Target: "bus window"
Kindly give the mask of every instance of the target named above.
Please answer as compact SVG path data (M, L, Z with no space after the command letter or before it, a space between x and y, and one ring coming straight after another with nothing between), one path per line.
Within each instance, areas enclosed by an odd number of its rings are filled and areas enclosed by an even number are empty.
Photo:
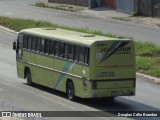
M40 52L40 44L41 38L38 37L37 39L36 50L38 52Z
M40 44L40 52L43 53L44 53L44 48L45 40L43 39L41 39Z
M23 48L26 48L27 49L28 37L29 36L25 35L23 37Z
M31 50L31 43L32 37L30 36L28 36L28 47L27 45L28 50Z
M45 41L45 54L49 54L49 40L47 38Z
M32 36L31 45L31 50L35 51L36 43L36 37Z
M49 53L50 55L54 55L54 53L55 41L51 41L50 39L49 49Z
M89 64L89 48L86 47L85 50L85 64Z
M55 41L55 48L54 46L55 50L55 56L58 56L58 52L59 42Z
M68 59L68 45L69 44L65 43L65 47L64 54L64 58Z
M74 48L74 61L78 62L79 60L79 46L75 45Z
M59 45L59 51L58 56L63 58L64 56L64 43L60 42Z
M73 60L74 47L73 45L69 44L68 45L68 59Z
M84 56L85 48L80 46L79 49L80 53L79 54L79 62L84 63Z

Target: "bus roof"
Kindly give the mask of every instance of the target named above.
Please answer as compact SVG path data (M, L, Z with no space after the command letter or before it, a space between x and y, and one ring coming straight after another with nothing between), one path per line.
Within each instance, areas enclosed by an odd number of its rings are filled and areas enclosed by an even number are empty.
M89 46L93 43L98 41L115 40L129 40L127 39L113 38L107 37L96 35L90 34L79 32L68 30L57 28L33 28L29 29L25 29L19 32L22 33L26 33L34 35L41 36L46 38L62 40L66 42L74 43Z

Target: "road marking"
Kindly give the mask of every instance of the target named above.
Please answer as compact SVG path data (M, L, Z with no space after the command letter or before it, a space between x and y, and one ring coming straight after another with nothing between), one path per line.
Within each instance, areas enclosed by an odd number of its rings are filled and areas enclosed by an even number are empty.
M35 94L37 94L37 96L43 97L43 98L55 103L59 103L59 104L64 106L69 107L72 109L77 109L72 106L68 105L67 105L61 102L57 101L54 100L43 95L32 92Z
M98 110L87 106L84 106L85 108L91 111L96 111Z

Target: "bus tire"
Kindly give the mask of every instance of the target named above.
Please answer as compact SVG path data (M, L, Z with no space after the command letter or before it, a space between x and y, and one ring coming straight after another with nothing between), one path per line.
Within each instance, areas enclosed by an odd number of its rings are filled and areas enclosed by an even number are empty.
M66 89L67 98L72 101L76 100L75 99L74 86L73 82L69 80L69 82L68 80L66 86L67 84Z
M113 101L115 97L109 97L107 98L109 101Z
M27 70L26 76L27 74L26 79L27 77L27 83L28 85L32 85L32 78L30 70Z

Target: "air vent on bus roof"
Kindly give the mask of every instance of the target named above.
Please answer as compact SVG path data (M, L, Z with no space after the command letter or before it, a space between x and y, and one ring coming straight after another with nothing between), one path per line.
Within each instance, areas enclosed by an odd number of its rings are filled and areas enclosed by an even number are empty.
M52 27L54 28L41 28L44 30L56 30L56 28Z
M79 36L86 37L95 37L95 35L93 34L84 34Z

